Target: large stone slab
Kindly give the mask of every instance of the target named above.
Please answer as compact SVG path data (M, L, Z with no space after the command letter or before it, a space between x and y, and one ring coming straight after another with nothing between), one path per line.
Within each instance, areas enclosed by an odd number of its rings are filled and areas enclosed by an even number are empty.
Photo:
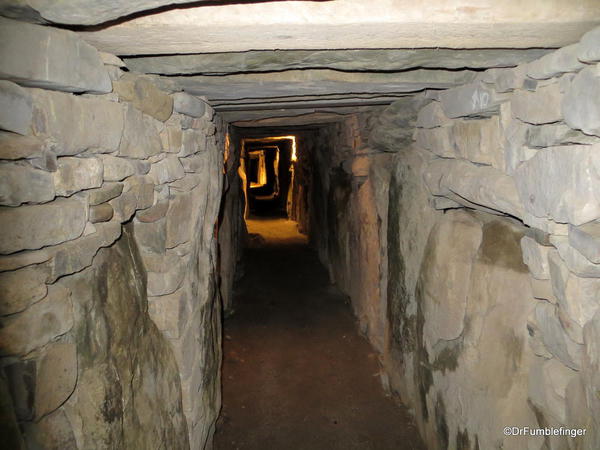
M500 170L504 170L505 164L505 158L502 145L500 120L498 116L494 116L488 119L478 120L457 120L452 127L452 133L457 156L476 163L490 165Z
M47 293L48 269L42 265L32 265L23 269L4 272L0 273L0 315L13 314L24 310L32 304L43 298Z
M51 137L56 143L54 150L58 155L74 155L89 149L102 149L102 151L114 151L118 149L123 129L123 106L117 103L100 99L86 98L63 93L44 90L35 89L30 91L33 99L34 107L32 128L35 135L42 137Z
M150 80L144 77L131 74L125 74L117 81L113 83L113 90L118 94L120 98L131 102L135 108L159 120L164 122L171 116L173 109L173 98L163 92Z
M109 93L112 89L111 81L97 50L70 31L19 22L0 17L0 62L0 77L17 82L22 85L73 92Z
M540 218L547 217L561 223L570 223L574 225L580 225L600 217L600 159L598 153L600 145L586 146L552 147L538 152L530 159L522 163L517 169L514 176L520 198L527 211L533 215Z
M558 251L561 258L565 263L571 272L572 272L579 277L590 278L600 278L600 264L595 264L589 261L586 257L573 247L570 245L568 236L551 236L551 241Z
M442 108L446 116L450 118L469 117L486 117L495 114L499 111L499 106L504 99L500 96L490 87L480 82L475 82L443 91L438 95Z
M24 135L28 133L30 129L32 117L32 101L28 92L14 83L8 81L0 80L0 129L9 131Z
M91 206L99 205L108 201L120 195L123 189L123 184L116 182L104 182L100 188L92 189L87 192L88 202ZM105 166L105 174L106 172L106 164Z
M550 251L551 247L542 246L529 236L524 236L520 242L523 255L523 261L528 266L533 277L540 280L546 280L550 279L550 276L548 262L548 252Z
M0 234L0 254L7 254L26 249L38 249L45 246L57 244L77 238L83 233L87 219L87 202L77 198L59 199L42 205L25 205L17 208L9 207L0 207L0 222L4 231Z
M578 58L580 51L579 44L573 44L557 50L544 56L537 60L532 62L527 65L527 74L530 78L537 79L548 79L565 73L578 71L585 66Z
M597 27L587 32L581 39L579 47L578 58L582 61L590 63L593 62L600 62L600 27Z
M34 168L28 164L0 163L0 205L13 206L17 206L23 203L44 203L53 200L55 196L55 187L52 173Z
M520 90L511 97L511 105L513 117L530 124L542 124L558 122L563 118L560 105L563 97L558 83L554 83L546 86L539 87L534 91Z
M11 160L40 158L50 148L54 145L32 136L23 136L13 133L0 131L0 159Z
M577 227L575 226L569 226L569 231L568 235L570 245L577 250L591 262L596 264L600 264L600 222L591 222Z
M65 402L75 389L77 378L77 359L76 344L72 343L53 343L47 349L40 361L36 373L36 378L35 409L36 417L40 418L55 410Z
M173 108L176 112L187 115L193 117L202 117L206 110L206 103L203 101L195 97L183 92L179 92L172 95L173 101Z
M419 110L417 118L416 126L423 128L433 128L437 127L448 126L452 124L452 122L445 114L442 108L441 103L437 101L433 101Z
M148 174L148 175L154 182L157 185L168 183L182 178L185 174L184 168L177 156L172 154L158 162L153 164Z
M597 100L600 96L600 70L597 66L584 69L576 75L566 92L562 104L562 112L565 122L572 128L581 130L585 133L600 136L600 106Z
M100 187L103 181L103 165L101 160L97 158L62 157L58 159L58 165L57 170L54 174L54 184L57 196L69 196L82 190Z
M159 132L162 126L160 122L153 118L144 114L139 110L128 104L125 113L125 124L123 134L119 148L119 155L131 158L144 159L157 154L161 152L162 148Z

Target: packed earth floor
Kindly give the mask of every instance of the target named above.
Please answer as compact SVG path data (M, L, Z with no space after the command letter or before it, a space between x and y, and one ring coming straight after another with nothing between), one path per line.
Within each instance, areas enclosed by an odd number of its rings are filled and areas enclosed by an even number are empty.
M379 379L378 357L366 340L359 335L347 298L329 283L327 272L308 245L305 237L297 232L295 222L283 219L262 219L247 221L252 243L245 253L245 276L238 287L235 303L235 313L224 323L223 408L216 432L216 449L221 450L235 449L350 450L420 449L424 448L408 413L383 392Z

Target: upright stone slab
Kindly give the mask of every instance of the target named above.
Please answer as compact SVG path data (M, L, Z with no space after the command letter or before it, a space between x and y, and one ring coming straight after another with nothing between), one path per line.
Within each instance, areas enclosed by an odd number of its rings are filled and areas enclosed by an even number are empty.
M28 92L14 83L8 81L0 80L0 129L1 129L24 135L28 133L30 129L32 117L32 101Z
M109 93L112 89L111 81L97 50L82 40L76 33L66 30L20 22L0 17L0 78L11 80L22 85L71 92Z

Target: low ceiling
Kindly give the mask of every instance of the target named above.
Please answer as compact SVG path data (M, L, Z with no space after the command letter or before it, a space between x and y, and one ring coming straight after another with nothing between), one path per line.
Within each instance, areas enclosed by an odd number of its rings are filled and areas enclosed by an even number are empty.
M205 96L229 121L246 126L334 121L357 108L381 107L400 97L431 89L441 89L468 82L480 71L492 67L510 67L539 58L552 49L576 42L587 31L600 24L600 0L371 0L285 1L89 0L0 0L0 14L34 22L56 24L75 30L97 49L122 56L130 71L159 75L165 88Z

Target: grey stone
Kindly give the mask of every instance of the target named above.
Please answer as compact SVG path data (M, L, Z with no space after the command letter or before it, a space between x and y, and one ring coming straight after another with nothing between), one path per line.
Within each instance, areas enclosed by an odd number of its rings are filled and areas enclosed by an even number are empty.
M553 304L559 303L554 294L551 281L549 279L543 280L531 277L530 282L531 280L532 293L534 298L538 299L545 300Z
M179 159L176 155L168 155L166 158L152 165L148 175L154 182L156 184L165 184L182 178L185 174L184 169Z
M578 59L582 61L590 63L593 62L600 62L600 27L597 27L583 35L579 44Z
M527 65L527 75L534 79L548 79L569 72L577 72L585 65L577 58L580 51L579 44L572 44L545 55L539 59L532 62Z
M530 124L542 124L558 122L563 118L560 105L563 97L558 83L554 83L546 86L539 87L533 92L522 90L513 94L510 101L512 110L513 117Z
M13 206L17 206L23 203L44 203L55 199L55 190L53 176L51 173L41 170L36 169L30 166L16 163L0 163L0 205Z
M126 157L140 159L145 159L161 152L162 147L159 135L159 122L130 105L127 105L125 116L125 125L121 142L119 148L119 155Z
M564 96L562 104L562 112L565 121L571 128L583 131L585 133L600 136L600 105L597 100L600 96L600 70L598 66L585 68L576 75Z
M113 209L111 205L107 203L103 203L98 205L90 206L89 211L89 221L92 223L106 222L111 220L114 214Z
M170 294L176 291L181 285L186 274L184 261L178 258L170 268L170 270L163 272L148 272L148 294L151 296L158 296Z
M195 130L187 129L183 131L182 145L180 151L177 156L184 157L189 156L195 153L203 151L206 149L206 136L200 132Z
M3 231L0 235L0 254L7 254L26 249L38 249L45 246L57 244L77 238L83 233L87 219L87 203L77 198L59 199L42 205L25 205L17 208L7 207L0 207L0 221L3 225Z
M33 110L31 97L26 90L9 81L0 80L0 129L1 129L24 135L28 134L30 130Z
M550 276L548 262L548 253L551 247L546 247L539 244L533 239L525 235L520 242L523 255L523 261L528 266L531 273L534 278L542 280L546 280L550 279Z
M54 174L54 182L56 194L60 196L69 196L82 190L100 187L103 181L103 164L101 160L97 158L62 157L58 159L58 166L57 170Z
M582 254L570 245L568 236L552 236L551 239L552 243L556 248L561 258L565 263L569 270L579 277L590 278L600 278L600 264L595 264L591 262Z
M438 128L426 129L417 129L415 132L415 136L416 144L422 148L426 149L439 156L446 157L456 157L454 138L454 134L452 132L452 128L448 127L436 127Z
M32 136L23 136L8 132L0 131L0 159L13 160L28 158L34 158L42 156L43 154L49 146L49 144L43 140Z
M104 182L101 187L95 189L91 189L87 192L88 202L90 206L95 206L106 202L120 195L123 190L123 184L118 182ZM104 168L104 174L106 178L107 163L103 158Z
M600 222L591 222L578 226L569 225L569 231L568 236L569 240L569 244L587 258L591 262L595 264L600 264Z
M167 125L160 135L163 146L163 151L171 153L179 153L181 149L183 140L183 131L179 126L175 126Z
M151 222L141 222L136 219L134 221L134 230L136 241L141 248L147 252L150 252L162 254L166 251L166 219L161 219Z
M142 112L164 122L171 116L173 109L173 99L167 94L158 89L154 83L145 77L127 73L113 83L113 90L118 94L120 98L131 102L133 106Z
M32 251L24 251L10 255L0 255L0 272L10 271L34 264L38 264L50 260L51 254L45 249Z
M9 316L3 319L3 325L0 329L0 341L4 344L0 348L0 354L4 356L11 355L25 355L33 350L46 344L55 338L68 332L73 327L73 310L70 291L56 284L49 287L47 296L21 313Z
M77 360L76 345L73 343L64 343L58 342L50 345L46 350L38 365L36 376L35 408L36 418L40 418L54 411L65 402L74 391L77 379Z
M34 103L33 124L33 133L38 136L51 138L57 143L53 150L60 155L74 155L89 149L103 149L103 151L114 151L118 149L123 129L123 106L114 102L98 99L85 98L63 93L37 89L31 89L31 94Z
M46 282L49 276L48 269L42 265L31 265L24 268L0 273L0 315L13 314L24 310L32 304L41 299L47 294L47 289Z
M46 448L54 450L72 448L77 448L77 441L74 434L74 428L63 408L60 408L55 411L46 415L34 423L28 423L24 426L27 445L31 447L42 445Z
M538 148L574 144L589 144L600 143L600 138L586 135L563 124L546 124L542 126L529 126L527 130L527 135L526 142L528 146Z
M118 157L110 155L99 155L98 158L103 162L104 170L104 181L120 181L132 175L149 173L150 168L150 164L145 161L134 160L122 157Z
M131 191L129 192L124 192L119 196L113 199L108 202L111 206L113 208L115 221L116 220L122 223L128 221L135 213L137 209L137 196L135 191Z
M25 162L35 168L49 172L56 172L58 169L58 159L56 154L52 151L44 150L40 156L26 159Z
M598 199L598 193L600 189L600 160L597 156L599 145L587 146L553 147L537 152L535 156L520 165L515 172L514 178L518 189L519 195L527 211L534 216L541 218L548 217L557 222L578 225L591 221L600 217L600 203Z
M515 91L513 90L522 88L526 78L527 65L521 65L513 68L506 68L490 69L484 72L482 77L482 81L493 85L495 91L499 93L505 93Z
M191 155L191 156L180 158L180 161L183 166L185 173L204 173L206 169L208 163L207 158L203 155Z
M151 175L135 175L124 180L124 193L128 194L133 193L136 198L136 209L145 209L151 207L154 203L155 196L154 193L154 184Z
M2 63L0 70L0 78L16 81L23 85L73 92L109 93L112 89L111 82L96 48L83 41L76 33L70 31L19 22L0 17L0 59Z
M490 165L500 170L504 170L505 164L504 152L502 147L500 122L498 116L494 116L488 119L478 120L458 120L453 124L451 133L454 139L455 151L455 155L476 163Z
M148 208L138 212L135 217L141 222L145 223L149 223L154 222L162 218L166 215L169 205L169 200L159 200L157 203Z
M491 116L499 111L499 106L503 99L496 94L494 90L480 82L475 82L469 84L445 90L440 93L440 100L442 108L446 116L450 118Z
M173 108L176 112L187 115L193 117L201 117L204 115L206 108L206 104L201 100L184 92L178 92L172 95L173 101Z
M192 227L192 220L194 216L191 206L192 202L190 194L186 194L180 194L173 196L170 202L166 218L166 248L172 248L189 240Z
M171 294L155 297L149 297L148 302L148 311L152 319L159 329L170 339L177 339L181 337L187 317L187 291L183 288L181 288Z
M448 126L452 124L452 122L445 114L439 101L434 101L419 110L417 118L416 126L423 128L433 128L437 127Z
M126 66L125 62L120 58L110 53L99 51L99 55L103 63L103 64L112 66L121 67L119 68L126 67Z
M187 173L182 179L173 182L169 184L169 190L171 193L175 193L179 192L184 193L189 192L201 183L206 175L204 174Z

